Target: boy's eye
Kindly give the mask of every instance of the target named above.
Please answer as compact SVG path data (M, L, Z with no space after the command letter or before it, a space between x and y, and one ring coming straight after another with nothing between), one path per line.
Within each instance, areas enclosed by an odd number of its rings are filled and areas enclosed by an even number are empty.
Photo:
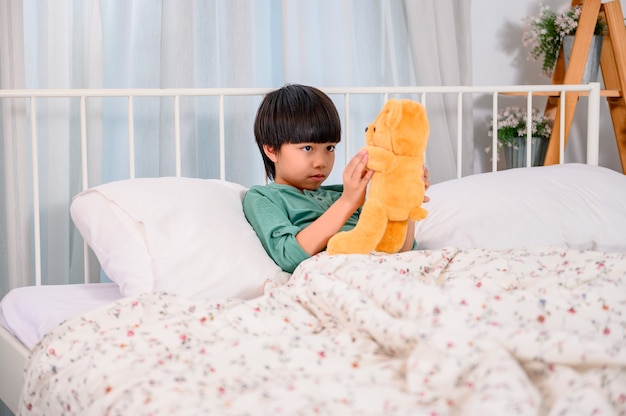
M307 145L302 148L302 149L307 152L309 152L313 150L313 147L309 145Z
M330 145L326 147L327 151L332 152L336 151L335 150L335 145Z

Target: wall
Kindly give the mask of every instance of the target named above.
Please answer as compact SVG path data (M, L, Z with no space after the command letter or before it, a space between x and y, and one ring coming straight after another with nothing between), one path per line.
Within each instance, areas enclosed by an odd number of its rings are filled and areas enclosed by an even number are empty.
M547 84L551 84L551 79L541 75L541 63L527 60L528 50L522 44L521 39L526 26L524 21L525 17L538 15L540 2L557 11L561 11L569 6L571 2L564 0L521 0L513 1L491 0L472 0L472 27L473 85ZM601 98L600 165L622 172L611 120L606 100ZM490 144L491 138L487 136L488 127L487 123L491 113L491 104L490 97L476 99L477 121L474 127L475 139L477 143L477 153L482 153L483 164L490 163L483 149ZM586 107L586 101L583 97L577 107L577 115L565 156L569 160L584 161L586 145L582 133L586 131L586 122L582 120ZM501 106L510 103L525 105L525 99L518 97L505 97L500 100ZM533 105L541 110L545 107L545 101L537 97ZM621 1L622 9L626 14L626 1ZM479 122L484 119L484 123Z

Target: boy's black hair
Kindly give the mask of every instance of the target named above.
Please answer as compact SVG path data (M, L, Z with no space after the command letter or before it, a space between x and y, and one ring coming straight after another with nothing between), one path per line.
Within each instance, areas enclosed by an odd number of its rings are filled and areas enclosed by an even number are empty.
M254 136L263 158L266 174L269 179L273 181L275 174L275 165L265 154L262 146L267 145L279 152L282 144L287 143L338 143L341 138L341 122L336 108L330 97L318 89L313 87L297 84L288 84L267 94L262 101L257 112L254 125Z

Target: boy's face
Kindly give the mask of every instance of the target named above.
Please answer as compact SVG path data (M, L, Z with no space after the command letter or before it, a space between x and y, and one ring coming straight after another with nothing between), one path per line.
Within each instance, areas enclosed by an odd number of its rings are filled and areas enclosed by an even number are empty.
M264 150L267 156L274 162L275 168L274 182L278 184L284 184L293 186L301 190L316 190L326 179L331 172L335 161L335 149L336 143L298 143L296 144L288 143L281 145L279 152L264 145Z

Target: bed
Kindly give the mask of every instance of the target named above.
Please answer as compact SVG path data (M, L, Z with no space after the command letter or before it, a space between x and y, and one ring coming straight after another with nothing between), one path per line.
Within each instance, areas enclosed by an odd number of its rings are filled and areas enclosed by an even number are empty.
M497 171L497 158L492 158L492 171L461 176L460 158L457 178L435 184L429 189L428 218L416 224L417 251L397 254L337 255L319 254L303 262L291 275L281 271L266 255L240 210L245 186L219 178L192 178L181 175L125 179L89 186L73 197L69 214L85 242L85 256L93 252L110 282L55 286L38 285L11 290L0 302L0 398L15 414L273 414L626 414L626 176L598 165L598 84L579 86L434 87L392 88L326 88L327 93L343 96L346 112L352 94L411 94L426 103L430 94L455 94L461 107L464 93L492 94L494 115L500 93L527 94L530 107L535 91L585 91L589 94L587 163L568 163ZM262 95L266 90L197 90L3 91L4 96L36 97L49 95L98 96Z

